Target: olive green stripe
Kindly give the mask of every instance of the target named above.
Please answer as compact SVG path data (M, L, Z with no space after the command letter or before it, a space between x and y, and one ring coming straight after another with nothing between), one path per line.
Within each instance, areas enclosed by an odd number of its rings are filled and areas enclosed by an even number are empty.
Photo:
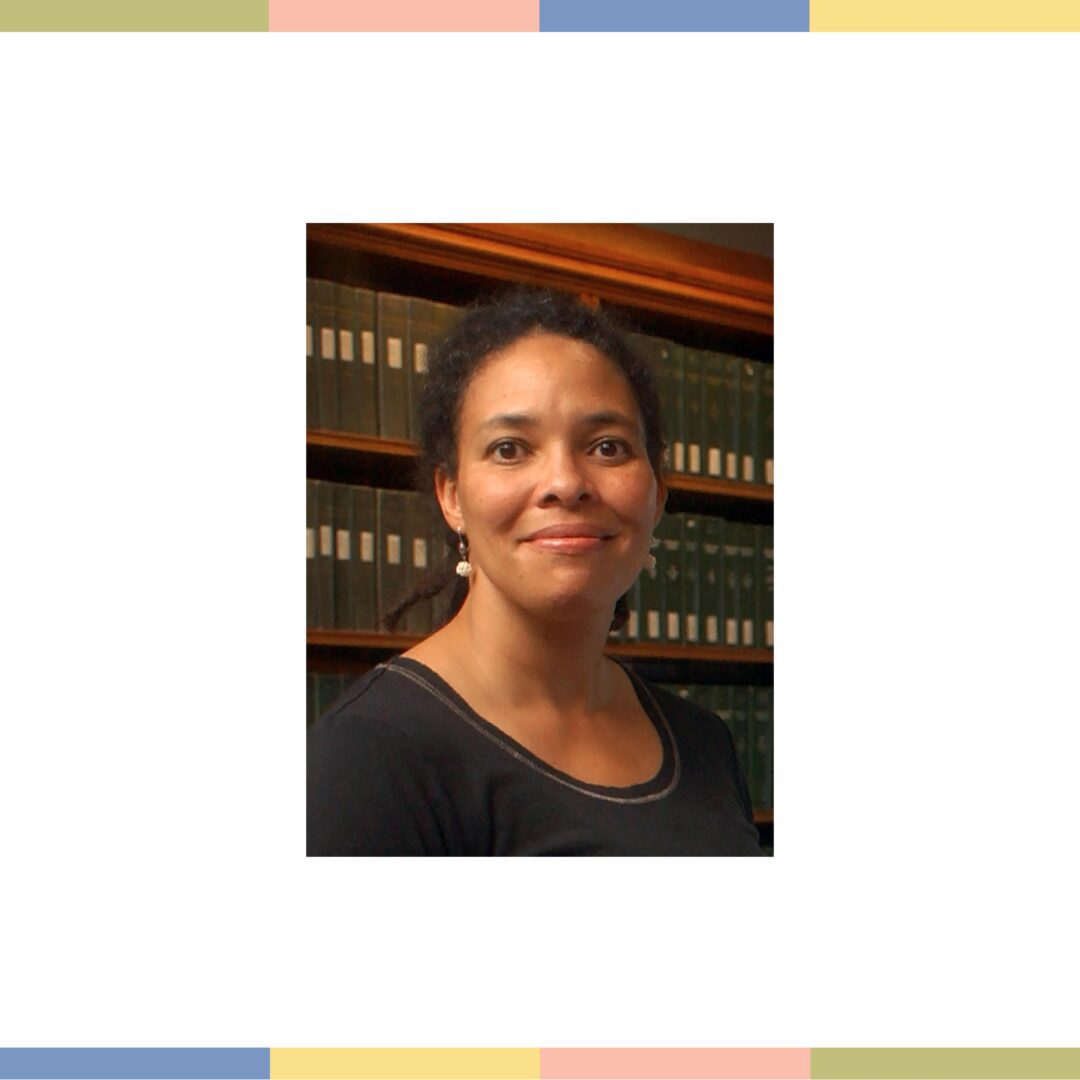
M268 31L269 0L116 0L5 0L0 6L0 30L9 31Z
M831 1049L811 1049L811 1080L1080 1080L1080 1048L957 1048Z

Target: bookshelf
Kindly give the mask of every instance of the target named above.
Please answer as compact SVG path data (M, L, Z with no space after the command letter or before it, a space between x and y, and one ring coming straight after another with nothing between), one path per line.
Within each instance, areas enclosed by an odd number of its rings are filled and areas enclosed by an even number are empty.
M696 349L715 350L771 366L773 345L772 260L640 226L623 225L309 224L307 228L307 278L463 306L512 282L545 286L575 293L592 306L609 306L641 331ZM610 644L609 652L657 682L764 687L773 685L771 648L628 641ZM408 440L308 427L306 438L308 479L405 491L413 489L417 447ZM702 514L751 525L773 525L773 486L713 476L668 473L668 511L673 514ZM307 629L308 673L359 673L421 640L417 635L311 628ZM754 813L765 844L772 845L772 809Z

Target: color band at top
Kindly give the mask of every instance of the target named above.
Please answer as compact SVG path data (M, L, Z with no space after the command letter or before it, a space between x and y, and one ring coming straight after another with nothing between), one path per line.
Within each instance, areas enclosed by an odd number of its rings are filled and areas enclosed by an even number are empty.
M794 31L1080 31L1080 5L1073 0L153 0L5 0L0 7L0 31L269 31Z

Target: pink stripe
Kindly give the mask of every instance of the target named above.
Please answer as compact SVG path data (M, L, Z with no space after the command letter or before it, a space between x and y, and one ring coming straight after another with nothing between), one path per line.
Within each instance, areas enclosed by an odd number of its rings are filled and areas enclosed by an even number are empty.
M541 1079L546 1080L810 1080L810 1049L651 1049L541 1049Z
M540 31L539 0L454 0L453 4L442 0L269 0L269 30L277 31Z

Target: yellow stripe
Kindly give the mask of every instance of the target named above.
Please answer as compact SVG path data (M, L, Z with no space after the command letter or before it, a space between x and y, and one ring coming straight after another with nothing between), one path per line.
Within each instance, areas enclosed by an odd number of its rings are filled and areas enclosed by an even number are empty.
M312 1049L273 1048L270 1052L270 1080L540 1080L540 1050L535 1049Z
M810 0L810 31L1080 31L1080 5L1073 0Z

